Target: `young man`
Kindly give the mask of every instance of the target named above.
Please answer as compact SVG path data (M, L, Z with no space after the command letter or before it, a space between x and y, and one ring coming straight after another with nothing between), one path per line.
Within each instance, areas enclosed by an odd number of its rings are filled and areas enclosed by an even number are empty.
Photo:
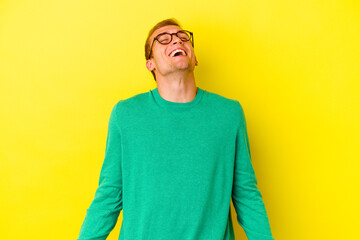
M81 228L79 240L91 239L96 240L105 239L116 224L119 213L123 209L123 218L119 240L234 240L234 236L230 204L232 198L239 223L243 228L249 240L273 240L269 222L252 164L244 112L239 102L196 87L194 76L194 69L197 64L194 48L193 34L185 30L173 19L168 19L159 23L150 31L145 46L146 68L153 73L157 88L117 102L110 115L105 155L100 175L99 185Z

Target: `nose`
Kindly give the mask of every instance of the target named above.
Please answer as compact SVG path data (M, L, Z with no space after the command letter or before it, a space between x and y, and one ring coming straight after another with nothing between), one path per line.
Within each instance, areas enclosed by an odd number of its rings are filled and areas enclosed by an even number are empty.
M172 40L173 44L180 43L178 44L182 44L184 42L175 34L174 33L172 37L174 38Z

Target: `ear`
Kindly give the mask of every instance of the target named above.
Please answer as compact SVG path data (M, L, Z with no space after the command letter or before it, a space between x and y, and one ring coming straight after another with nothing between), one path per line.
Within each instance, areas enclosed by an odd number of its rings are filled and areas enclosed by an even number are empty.
M151 59L148 59L146 62L146 66L149 71L153 71L155 68L154 64Z
M196 58L196 55L195 57L195 66L198 66L198 62Z

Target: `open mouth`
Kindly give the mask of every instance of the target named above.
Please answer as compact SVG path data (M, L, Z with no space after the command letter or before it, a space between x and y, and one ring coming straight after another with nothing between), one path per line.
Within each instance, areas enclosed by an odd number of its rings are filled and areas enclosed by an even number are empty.
M169 56L172 57L183 56L187 56L186 52L182 49L177 49L173 51L172 51Z

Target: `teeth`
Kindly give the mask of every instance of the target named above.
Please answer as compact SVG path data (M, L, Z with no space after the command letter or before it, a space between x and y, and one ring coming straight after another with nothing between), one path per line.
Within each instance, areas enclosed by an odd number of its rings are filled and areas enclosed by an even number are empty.
M183 56L187 56L186 55L185 51L181 49L178 49L174 51L171 53L172 58L173 57L174 57L176 53L181 52Z

